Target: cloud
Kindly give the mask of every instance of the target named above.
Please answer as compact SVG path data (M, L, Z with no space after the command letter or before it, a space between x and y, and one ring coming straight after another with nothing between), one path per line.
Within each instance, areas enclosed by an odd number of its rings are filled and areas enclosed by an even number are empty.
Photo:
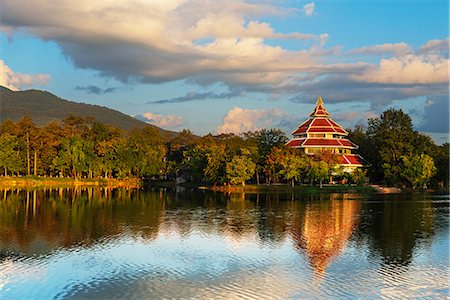
M447 55L448 58L448 52L449 54L450 44L450 38L446 38L448 39L436 40L431 40L426 43L420 47L419 52L421 54L428 53L428 54L432 53L436 54L437 53L443 53Z
M403 43L397 43L395 44L389 43L364 47L352 50L348 53L355 54L360 54L377 55L389 53L397 55L402 54L408 53L412 51L411 49L406 43L402 42Z
M234 107L225 115L223 120L223 124L216 128L219 134L226 133L233 133L238 134L243 133L249 131L253 131L271 127L276 126L287 114L280 109L276 108L270 109L244 109L240 107Z
M441 84L449 82L449 59L443 57L416 55L411 54L382 60L378 66L368 68L364 73L353 76L354 81L359 81L375 83L382 83L405 84L413 85L414 84Z
M424 113L423 119L424 119L423 125L419 129L419 130L430 133L450 133L449 122L449 117L450 113L449 108L449 99L447 95L440 95L442 96L428 97L425 104Z
M134 117L145 122L149 124L155 125L159 127L170 129L176 128L181 126L185 123L182 117L175 115L167 115L157 114L149 112L147 112L139 115L135 116Z
M367 46L342 53L340 46L326 48L328 33L318 35L299 32L277 32L264 18L301 12L307 15L314 14L315 6L313 2L307 4L300 10L286 9L275 5L238 1L155 1L77 1L77 6L70 1L56 1L37 0L33 1L1 1L2 14L0 29L12 35L25 33L56 42L76 67L98 71L100 75L115 78L124 82L160 83L180 80L205 87L219 83L228 88L231 93L265 93L271 98L286 98L301 102L312 101L319 95L332 97L335 102L352 101L370 101L373 106L384 105L398 99L448 94L448 39L428 41L416 50L403 42ZM174 103L204 99L226 99L229 95L195 91L184 96L157 100L149 103ZM289 50L278 44L273 39L291 39L302 40L299 50ZM362 60L366 54L375 55L368 61Z
M231 91L225 92L218 94L217 94L213 92L207 92L203 93L191 92L188 93L184 96L158 100L154 101L150 101L146 103L148 104L159 104L176 103L192 101L196 100L211 99L228 99L237 97L243 95L242 91L238 90L233 90Z
M6 65L4 61L0 59L0 85L15 91L19 90L25 87L36 85L46 85L50 80L50 75L46 74L28 74L16 73Z
M112 87L103 89L97 86L93 85L88 85L90 86L77 86L76 85L75 90L79 90L84 91L90 94L97 94L97 95L109 93L113 93L119 88L115 87Z
M321 36L296 32L281 33L274 30L269 23L261 22L256 18L266 15L278 15L287 14L283 10L269 5L257 3L209 1L204 2L188 1L166 1L156 2L134 1L123 1L119 3L108 1L79 1L76 6L71 2L62 1L50 2L41 0L30 2L2 2L1 29L10 32L26 32L46 40L55 41L78 68L98 70L102 75L116 78L123 81L137 81L157 83L198 77L208 78L213 82L219 81L232 85L237 75L237 80L248 77L251 83L258 83L281 79L280 72L300 68L292 66L311 65L311 60L307 55L265 43L265 39L281 38L309 40L320 42Z
M315 5L312 1L311 3L307 3L307 4L303 6L303 8L305 15L309 17L313 15L315 7Z
M337 122L341 122L342 121L347 122L352 125L362 124L366 124L369 118L376 118L379 116L373 111L363 111L365 112L358 111L347 111L349 112L341 113L337 113L332 116Z

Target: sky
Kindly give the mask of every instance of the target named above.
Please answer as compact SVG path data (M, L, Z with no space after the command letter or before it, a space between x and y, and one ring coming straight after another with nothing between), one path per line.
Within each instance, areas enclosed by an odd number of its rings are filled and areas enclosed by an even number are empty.
M0 0L0 84L14 90L42 89L65 99L109 107L166 129L177 131L187 128L199 135L231 132L237 133L265 128L282 128L288 135L309 116L319 95L333 118L346 128L367 124L367 120L378 116L388 108L401 109L410 115L417 130L429 135L439 144L449 141L449 2L438 0L347 1L343 0L313 1L127 1L98 0L94 1L12 1Z

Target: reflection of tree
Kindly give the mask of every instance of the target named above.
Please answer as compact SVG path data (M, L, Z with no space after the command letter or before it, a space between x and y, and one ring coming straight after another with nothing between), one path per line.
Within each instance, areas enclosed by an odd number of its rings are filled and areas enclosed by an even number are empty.
M414 195L412 199L400 199L386 196L385 201L367 202L364 206L364 210L376 212L369 215L365 215L361 221L359 238L368 237L371 251L381 256L386 265L408 265L411 261L415 244L419 238L427 238L422 241L430 241L429 236L434 234L434 219L433 212L430 201L425 201L421 195Z
M298 247L304 251L308 257L311 265L317 273L323 274L331 261L336 258L345 246L346 242L350 237L357 223L357 216L360 209L360 202L356 200L347 200L345 195L331 195L331 200L323 201L316 201L307 203L305 207L301 207L301 202L298 203L299 207L294 218L292 230L292 235Z
M68 247L78 243L89 244L106 236L120 234L125 227L132 230L139 227L139 234L148 238L155 237L158 230L162 205L155 193L147 193L136 190L119 190L83 188L75 188L71 189L56 189L32 191L17 190L3 191L6 201L0 201L0 241L1 247L26 252L45 252L56 247Z
M281 243L285 238L288 231L291 217L290 210L290 202L284 201L288 199L282 199L280 202L279 194L258 194L255 198L259 205L258 210L258 214L257 227L259 238L263 243L274 244Z

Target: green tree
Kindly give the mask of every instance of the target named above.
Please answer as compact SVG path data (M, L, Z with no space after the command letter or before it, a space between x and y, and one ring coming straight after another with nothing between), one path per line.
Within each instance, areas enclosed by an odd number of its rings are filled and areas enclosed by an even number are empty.
M379 118L369 119L368 124L367 136L373 141L373 144L376 148L376 154L371 160L372 170L377 170L372 173L376 180L384 179L393 184L400 182L401 176L402 156L411 154L414 149L412 142L415 138L415 133L413 130L411 118L401 110L389 109L382 114Z
M235 155L231 161L226 164L226 173L229 180L231 184L237 184L241 183L245 187L245 181L251 178L255 172L256 164L251 160L249 151L245 149L242 149L242 155Z
M207 161L207 165L204 171L205 176L207 180L215 185L219 183L220 184L225 182L226 176L226 168L225 151L225 147L221 146L214 145L208 149L208 153L206 155Z
M291 186L294 187L295 185L295 181L299 181L305 175L309 165L310 158L303 153L296 149L288 148L280 148L282 149L277 149L278 155L276 155L277 162L280 166L279 174L285 179L291 182Z
M4 175L7 176L9 171L13 174L18 172L20 169L20 158L18 154L18 144L19 146L18 138L14 136L7 133L0 134L0 167L4 167Z
M310 179L312 183L316 181L317 180L319 180L320 188L322 188L323 180L325 180L329 178L330 170L330 165L324 161L320 161L312 160L310 162L309 168L307 172L307 175Z
M403 164L401 174L402 178L403 176L412 188L426 188L427 183L429 182L432 176L436 173L436 168L433 159L429 156L425 154L420 154L422 155L402 156Z

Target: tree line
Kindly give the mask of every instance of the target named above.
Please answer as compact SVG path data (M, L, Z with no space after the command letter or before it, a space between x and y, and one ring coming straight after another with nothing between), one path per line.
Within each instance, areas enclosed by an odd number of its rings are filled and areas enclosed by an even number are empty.
M17 122L6 120L0 124L0 171L5 176L24 176L28 175L54 177L91 178L128 178L133 177L163 179L178 179L214 185L241 184L248 182L259 184L288 183L294 185L299 182L318 184L332 180L344 180L351 183L379 182L416 188L423 187L430 183L436 186L448 186L448 143L438 146L427 136L413 130L411 118L400 110L390 109L377 118L369 119L367 131L361 125L349 131L349 139L360 146L359 152L365 160L366 167L351 174L345 173L338 166L338 156L327 151L311 156L284 146L288 139L282 130L276 129L265 129L239 135L229 134L197 136L185 129L173 138L163 137L158 129L146 126L127 131L95 121L95 119L70 116L60 121L53 121L43 127L37 127L28 116Z

